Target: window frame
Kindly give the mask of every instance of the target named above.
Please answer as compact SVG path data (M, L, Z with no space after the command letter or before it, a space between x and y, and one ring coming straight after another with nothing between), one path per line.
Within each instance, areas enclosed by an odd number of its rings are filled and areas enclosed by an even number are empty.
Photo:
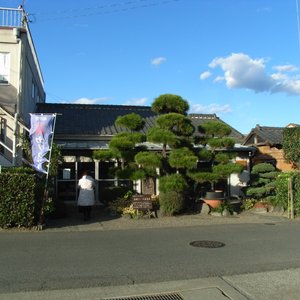
M0 51L0 85L8 85L10 81L10 72L11 58L11 54L10 52Z

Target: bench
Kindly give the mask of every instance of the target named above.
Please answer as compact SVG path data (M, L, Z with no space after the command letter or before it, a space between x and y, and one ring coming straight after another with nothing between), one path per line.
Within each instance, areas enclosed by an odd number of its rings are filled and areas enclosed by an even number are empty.
M152 215L155 217L157 217L157 213L156 208L153 207L153 202L150 194L145 194L143 195L134 195L132 196L133 202L133 209L135 209L139 211L146 212L150 219L151 215Z

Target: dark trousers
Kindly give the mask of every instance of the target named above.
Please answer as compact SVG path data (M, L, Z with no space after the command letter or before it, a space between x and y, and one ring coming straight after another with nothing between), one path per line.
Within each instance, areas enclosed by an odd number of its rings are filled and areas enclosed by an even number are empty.
M91 215L91 212L92 206L79 206L79 211L83 213L84 217L84 219L85 221L90 219Z

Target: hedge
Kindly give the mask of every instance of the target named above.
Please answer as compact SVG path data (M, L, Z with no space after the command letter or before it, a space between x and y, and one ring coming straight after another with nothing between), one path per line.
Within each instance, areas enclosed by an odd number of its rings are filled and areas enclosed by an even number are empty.
M282 207L286 210L288 206L288 181L290 177L292 179L292 183L294 202L294 206L295 214L299 216L300 214L300 173L291 171L292 172L282 173L277 177L276 184L276 196L274 200L272 201L274 205L277 205Z
M15 173L7 173L5 172L0 174L0 227L29 227L35 224L37 212L37 207L36 194L38 183L35 174Z

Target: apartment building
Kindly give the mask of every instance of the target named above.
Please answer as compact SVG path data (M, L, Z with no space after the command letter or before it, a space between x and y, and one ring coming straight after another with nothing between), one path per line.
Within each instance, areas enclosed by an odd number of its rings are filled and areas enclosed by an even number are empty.
M40 66L28 24L26 12L21 8L0 8L0 166L13 166L22 164L21 136L29 131L30 114L36 110L36 104L45 102L44 84Z

